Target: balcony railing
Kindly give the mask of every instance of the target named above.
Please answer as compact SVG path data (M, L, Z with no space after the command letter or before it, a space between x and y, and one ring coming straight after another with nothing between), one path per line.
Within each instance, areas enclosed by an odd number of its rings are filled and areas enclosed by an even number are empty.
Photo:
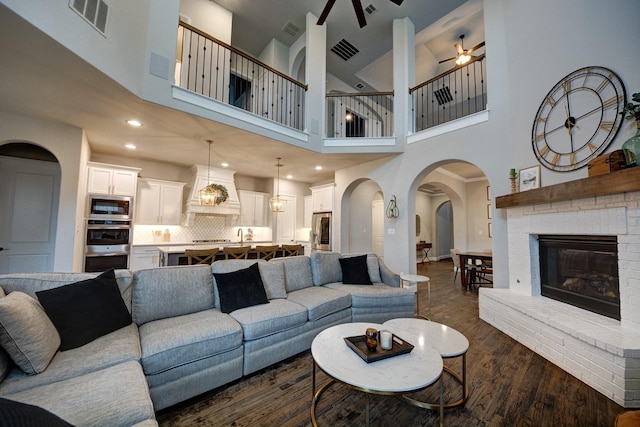
M416 132L457 119L461 118L486 109L487 101L486 84L485 54L475 58L470 62L461 67L457 67L410 89L412 97L412 109L414 121L414 131Z
M372 138L393 136L393 92L374 92L370 93L350 93L326 94L327 121L326 136L330 138L341 138L364 137Z
M298 130L304 130L304 109L307 86L213 37L181 21L179 27L176 60L176 84L180 87L241 109Z

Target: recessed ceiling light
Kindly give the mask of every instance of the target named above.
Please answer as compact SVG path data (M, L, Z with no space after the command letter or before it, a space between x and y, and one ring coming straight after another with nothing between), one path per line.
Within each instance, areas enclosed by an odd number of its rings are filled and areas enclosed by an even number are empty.
M230 165L226 162L222 162L221 165L221 166L226 168L227 167Z
M128 124L133 127L141 127L142 125L142 123L137 120L133 119L130 119L126 121L127 123Z
M286 176L286 178L291 180L293 177L293 176L289 174L289 175Z
M318 171L322 170L322 166L319 165L315 167L315 170L319 170Z
M125 148L129 149L130 150L135 150L136 148L136 146L135 145L131 143L127 143L126 145L125 143Z

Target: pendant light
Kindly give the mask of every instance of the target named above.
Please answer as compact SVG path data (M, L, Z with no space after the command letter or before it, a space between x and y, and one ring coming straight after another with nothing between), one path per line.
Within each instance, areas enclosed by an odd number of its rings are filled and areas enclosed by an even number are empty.
M281 157L277 157L277 162L276 166L277 168L276 195L269 199L269 205L270 211L276 213L280 212L284 212L285 205L287 201L282 199L279 196L279 173L280 169L283 165L280 164Z
M208 147L208 157L207 180L207 185L203 189L199 190L199 202L201 206L214 206L217 204L218 192L210 186L210 165L211 149L211 145L213 141L207 139Z

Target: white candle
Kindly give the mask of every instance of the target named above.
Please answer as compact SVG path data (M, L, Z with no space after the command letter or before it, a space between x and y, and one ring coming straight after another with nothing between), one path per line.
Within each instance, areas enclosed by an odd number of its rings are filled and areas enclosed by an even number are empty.
M390 350L392 347L392 334L390 331L382 330L384 331L380 331L380 342L382 349L386 350Z

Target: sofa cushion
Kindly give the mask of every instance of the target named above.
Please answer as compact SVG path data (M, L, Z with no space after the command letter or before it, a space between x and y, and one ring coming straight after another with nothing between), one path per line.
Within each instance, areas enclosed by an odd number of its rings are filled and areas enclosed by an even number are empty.
M130 361L76 377L43 386L4 396L9 399L39 406L55 414L69 423L79 426L129 426L148 419L154 419L155 415L147 384L140 364L134 361Z
M57 351L61 341L58 332L40 304L27 294L15 291L0 299L0 343L12 359L25 373L34 374L44 371Z
M132 308L133 321L139 325L155 320L183 315L213 308L214 302L211 270L209 265L194 265L190 266L178 266L148 269L135 271L133 285Z
M64 351L82 346L102 336L128 325L132 322L130 314L121 296L115 277L114 270L109 269L97 277L47 290L37 291L36 294L45 311L59 332L61 340L60 351Z
M269 300L280 298L287 298L287 293L285 283L284 269L282 263L260 262L258 265L266 293Z
M412 311L415 301L415 294L408 289L392 287L381 283L374 283L373 286L369 285L347 285L340 283L335 283L331 284L327 284L326 287L351 294L351 301L352 309L359 308L371 308L400 306L411 307Z
M351 298L349 294L337 290L324 287L314 286L295 291L289 294L289 300L297 303L307 308L309 321L316 321L326 316L351 307Z
M286 299L271 300L270 304L244 308L237 310L230 314L242 327L245 341L254 340L293 328L305 324L307 320L307 308Z
M72 425L63 420L59 417L44 409L36 406L3 398L0 398L0 425L5 426L34 427L72 427Z
M140 341L137 324L132 324L97 339L81 347L63 352L57 352L45 371L35 375L29 375L14 366L0 386L0 396L21 391L83 375L103 369L107 367L129 361L139 361L141 356Z
M242 345L242 330L239 324L228 315L222 313L216 309L208 309L200 312L149 322L140 327L140 337L142 349L142 364L146 375L154 375L185 364L190 363L238 348Z
M275 258L269 261L269 263L280 263L283 265L285 276L285 283L286 291L289 292L313 286L310 259L306 256L296 256L292 257Z
M263 304L267 304L269 301L267 297L257 263L256 263L247 268L227 273L213 273L216 283L220 300L220 310L224 313L229 313L238 309Z
M340 258L340 254L336 252L312 252L310 255L310 261L312 273L313 284L316 286L320 286L329 283L339 282L342 281L342 271L339 260Z
M363 255L359 256L356 256L344 258L340 258L339 260L342 270L342 282L345 284L368 285L372 284L368 271L367 260L366 262L367 255Z

